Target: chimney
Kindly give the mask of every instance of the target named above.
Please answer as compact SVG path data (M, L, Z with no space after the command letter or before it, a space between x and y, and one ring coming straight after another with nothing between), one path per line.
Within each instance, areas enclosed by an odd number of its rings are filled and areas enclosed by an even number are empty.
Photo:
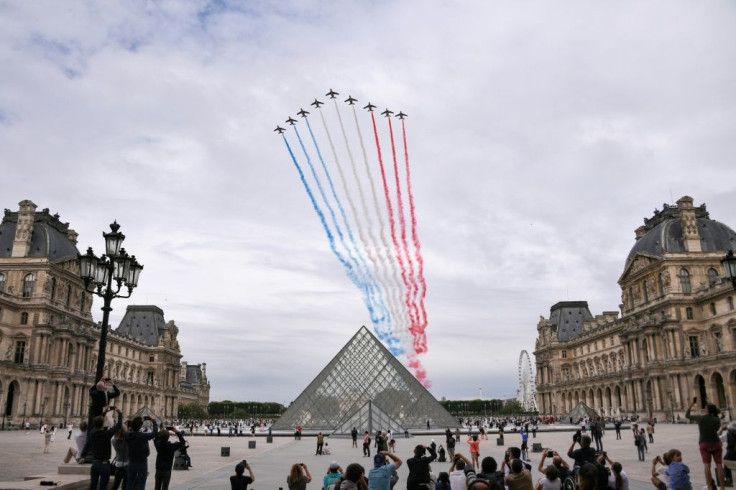
M683 244L687 252L698 252L702 251L700 236L698 231L695 210L693 206L693 198L688 196L684 196L677 201L680 217L683 239Z
M24 200L19 203L19 209L15 237L11 254L12 257L26 257L30 251L31 245L31 240L33 232L36 205L29 200Z

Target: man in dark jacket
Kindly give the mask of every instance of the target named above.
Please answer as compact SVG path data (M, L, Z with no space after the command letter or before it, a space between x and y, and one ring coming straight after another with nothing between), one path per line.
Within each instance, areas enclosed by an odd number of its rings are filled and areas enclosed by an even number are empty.
M435 460L437 456L433 446L424 446L420 444L415 447L414 452L414 457L408 459L406 462L409 469L409 474L407 480L407 490L428 490L430 486L430 471L429 467L431 462ZM424 456L428 450L430 456Z
M93 428L89 431L88 450L92 457L92 463L90 471L90 490L96 490L99 482L99 486L100 490L106 490L108 485L111 473L111 440L114 434L121 428L122 422L121 411L115 410L118 415L117 423L112 428L104 429L103 427L105 419L103 415L97 415L93 420Z
M187 444L181 432L174 427L170 427L161 430L153 442L157 452L155 479L155 490L168 490L174 458L175 452ZM170 430L174 432L178 438L178 442L169 442Z
M136 417L131 421L130 431L126 435L126 441L128 445L129 461L126 486L126 490L145 490L145 486L148 472L147 462L150 451L148 443L151 439L155 438L158 433L158 425L155 419L145 418L152 421L152 431L149 433L141 432L144 418Z

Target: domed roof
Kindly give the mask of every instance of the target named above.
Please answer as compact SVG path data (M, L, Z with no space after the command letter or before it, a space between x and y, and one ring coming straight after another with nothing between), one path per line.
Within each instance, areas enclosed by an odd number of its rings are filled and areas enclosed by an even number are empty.
M56 261L75 258L79 255L76 246L76 242L71 240L69 236L70 232L68 223L60 223L58 215L50 215L48 208L34 214L33 230L30 249L27 256L36 258L45 257L52 261ZM0 228L0 258L11 257L18 221L19 212L12 212L6 208ZM77 235L72 230L70 234Z
M644 219L645 225L637 230L637 240L627 257L626 264L630 263L637 254L660 257L667 253L682 253L687 252L683 235L681 216L681 208L665 204L662 211L655 210L654 215L651 219ZM694 212L702 252L725 252L736 248L736 232L723 223L710 219L704 203L700 206L691 208Z

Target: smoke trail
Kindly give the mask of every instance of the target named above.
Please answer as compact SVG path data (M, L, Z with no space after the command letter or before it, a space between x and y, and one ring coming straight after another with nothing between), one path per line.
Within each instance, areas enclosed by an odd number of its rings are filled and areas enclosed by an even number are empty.
M349 272L349 276L355 285L360 289L363 294L364 302L367 306L372 323L378 323L380 320L375 311L368 289L356 274L355 270L350 262L343 257L337 250L333 234L330 231L327 222L314 197L314 195L307 183L301 170L287 142L287 146L295 164L298 168L300 175L314 206L318 213L330 240L331 247L341 262ZM330 213L343 247L347 249L334 213L326 198L325 194L315 170L308 152L296 127L294 127L294 131L304 154L325 205Z
M397 196L397 212L399 219L402 246L408 262L408 273L410 280L410 285L411 305L414 321L411 327L411 332L415 337L414 348L417 353L423 352L421 343L417 342L417 336L420 331L419 318L419 314L416 303L416 299L418 287L414 278L414 273L413 262L409 250L406 233L406 226L398 165L393 130L390 117L387 117L388 123L394 170L395 183Z
M400 307L402 300L401 291L402 287L401 280L396 270L394 256L390 253L391 247L387 240L385 232L386 228L380 208L373 175L371 171L362 133L355 108L353 105L353 114L362 154L365 171L370 188L373 207L375 211L379 227L379 237L383 247L379 247L372 234L372 223L366 210L371 232L371 238L375 246L379 251L379 256L386 272L394 287L389 289L390 300L395 310L394 319L394 329L401 338L402 331L408 331L409 318L406 310ZM411 343L402 340L403 345L410 347ZM355 179L360 183L360 179L355 172Z
M399 339L392 335L391 320L388 310L385 305L382 292L375 282L360 251L357 246L344 209L335 189L330 173L323 158L308 118L305 118L306 124L315 147L333 197L336 202L352 247L351 252L355 263L361 276L367 284L369 295L383 315L381 324L373 324L380 339L384 341L392 350L397 352L400 350ZM346 195L354 216L357 215L354 204L348 192L341 164L323 114L320 109L320 115ZM374 300L374 290L378 296L378 300Z
M398 262L402 279L406 288L404 301L409 315L411 325L410 330L413 330L416 323L416 319L412 310L410 281L407 276L407 271L403 260L401 248L396 235L396 226L394 218L393 208L388 187L378 134L377 127L375 120L375 116L371 111L371 116L378 155L380 171L382 179L383 187L387 208L389 221L391 238L394 246L395 256Z
M423 272L424 268L423 258L421 252L421 247L418 236L414 199L411 184L411 178L407 140L405 123L403 119L401 120L406 176L407 193L410 211L412 239L415 250L418 269L417 274L420 287L419 294L420 329L423 334L427 326L427 316L424 304L424 300L426 296L426 283ZM426 350L426 338L422 344L425 352Z

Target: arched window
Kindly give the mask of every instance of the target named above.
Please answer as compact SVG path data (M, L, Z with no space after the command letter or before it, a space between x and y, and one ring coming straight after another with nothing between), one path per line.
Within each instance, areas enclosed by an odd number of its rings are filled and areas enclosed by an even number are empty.
M707 273L708 277L709 286L712 287L716 285L718 283L719 279L718 272L713 268L709 268Z
M6 278L5 274L1 273L0 274L0 292L4 292Z
M22 314L21 312L21 317L20 324L23 325L27 325L28 323L29 316L27 312L23 312Z
M24 277L23 284L23 289L22 296L27 298L32 296L35 285L36 278L33 273L29 273Z
M690 275L688 270L684 268L680 269L678 276L680 281L681 289L682 293L691 293Z

